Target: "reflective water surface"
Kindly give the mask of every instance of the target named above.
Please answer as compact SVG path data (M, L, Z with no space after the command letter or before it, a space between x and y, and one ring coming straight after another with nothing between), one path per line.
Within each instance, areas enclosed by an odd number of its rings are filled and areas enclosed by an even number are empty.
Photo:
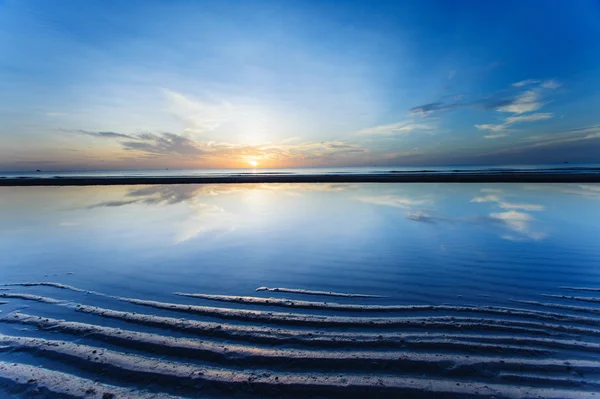
M521 334L528 339L547 327L556 332L543 331L544 344L563 345L568 351L542 355L541 359L564 359L595 362L575 378L588 395L600 370L598 350L580 347L584 342L600 344L598 292L568 290L563 287L600 288L600 185L570 184L545 185L405 184L306 184L118 186L104 187L0 187L0 284L54 282L58 285L2 286L0 333L12 336L60 340L116 350L126 342L106 339L107 331L76 333L57 323L38 332L40 320L67 320L92 325L178 338L192 333L160 323L89 314L82 306L88 305L136 314L221 323L225 329L234 326L329 331L339 323L342 332L381 333L364 321L287 320L274 311L302 316L403 318L405 314L390 314L387 305L448 305L448 309L411 310L410 317L421 317L427 333L456 334L456 326L432 324L431 316L469 317L465 325L484 317L486 323L461 332L484 335L501 328L492 338L505 345L485 359L510 353L508 334ZM0 352L0 361L37 365L91 380L100 378L94 365L76 366L55 354L45 357L24 347L40 349L39 341L15 342L3 338L14 351ZM99 382L195 398L194 392L176 390L169 379L160 388L143 379L139 370L139 380L120 380L118 372L101 377ZM255 291L260 286L376 295L382 298L318 297L291 292ZM556 379L549 382L518 380L527 387L573 387L571 369L535 376ZM511 328L491 326L501 314L465 314L457 306L474 306L480 309L491 306L509 310ZM181 297L176 292L290 299L290 303L255 303L229 298ZM209 338L220 344L236 343L265 357L275 356L253 338L252 344L226 334ZM493 371L479 375L455 374L463 382L506 383L506 375ZM239 363L223 359L216 365L241 371L253 367ZM261 311L257 321L247 314L221 314L219 309ZM418 326L383 328L384 333L417 333ZM210 369L215 359L201 357L185 360ZM311 372L326 372L329 366L306 360ZM288 366L261 364L255 367L277 373ZM149 356L139 342L125 353ZM341 305L366 305L380 308L347 310ZM22 314L37 316L28 322L15 322ZM410 354L423 356L432 350L419 348ZM432 378L429 371L415 373L416 378ZM459 350L440 346L442 356ZM126 367L110 358L104 366ZM175 303L185 307L174 311L163 305ZM547 338L570 340L573 344L550 342ZM305 305L294 300L339 305ZM349 362L340 372L357 372ZM275 348L298 348L281 338L284 345ZM128 298L151 301L156 303L132 303ZM204 394L220 396L224 392L207 390ZM60 301L56 303L40 301L39 296ZM510 313L517 308L530 313ZM383 370L384 379L394 376ZM401 369L413 376L414 369ZM559 305L541 308L542 303ZM541 323L555 322L554 328Z
M61 281L117 294L124 290L155 296L183 289L247 295L260 285L378 293L399 301L426 303L452 300L457 295L476 301L478 294L491 294L494 301L503 301L512 295L531 296L558 285L599 284L600 185L444 185L420 184L388 185L301 184L295 185L186 185L102 187L0 188L0 271L4 282L47 279L57 274Z

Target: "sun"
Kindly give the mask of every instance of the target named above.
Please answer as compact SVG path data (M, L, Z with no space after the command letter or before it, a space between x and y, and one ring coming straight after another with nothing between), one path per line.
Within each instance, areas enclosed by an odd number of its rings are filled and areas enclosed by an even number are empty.
M249 160L248 163L253 167L257 167L259 163L255 160Z

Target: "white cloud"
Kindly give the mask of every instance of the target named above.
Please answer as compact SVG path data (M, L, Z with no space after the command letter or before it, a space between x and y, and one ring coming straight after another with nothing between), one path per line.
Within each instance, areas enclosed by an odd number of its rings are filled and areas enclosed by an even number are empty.
M544 81L541 85L542 88L551 89L556 89L562 86L562 83L559 82L555 80L546 80L548 81Z
M170 90L163 90L168 103L168 109L174 116L183 121L188 125L186 131L199 133L212 131L233 118L235 114L236 107L227 102L211 103L201 101Z
M484 139L494 139L499 138L506 137L509 135L505 133L500 133L502 134L496 134L483 136Z
M506 129L506 125L504 124L479 124L475 125L475 127L480 130L489 130L495 132L501 131Z
M498 213L494 213L490 214L490 217L501 220L512 221L525 222L533 220L532 216L526 213L512 210L510 211L502 212Z
M549 119L553 117L553 113L534 113L534 114L515 116L507 117L505 120L505 124L511 124L525 122L531 122Z
M535 79L529 79L514 83L511 86L519 88L527 86L534 86L523 92L516 97L509 100L507 104L501 105L495 109L500 112L511 113L514 115L505 118L503 123L499 124L478 124L474 126L480 130L486 130L494 132L504 132L510 125L518 123L540 121L549 119L553 117L553 113L535 113L527 115L522 115L524 114L536 111L543 107L546 103L542 101L542 95L545 90L550 90L555 89L561 86L560 82L553 80L542 81ZM503 137L507 134L496 134L484 136L485 139L494 139Z
M538 92L534 90L528 90L518 96L516 100L510 104L497 108L498 111L503 112L507 112L516 114L520 114L535 111L541 108L545 104L540 101L540 96Z
M525 80L518 82L512 84L513 87L520 87L535 84L540 83L540 80L532 79L529 79Z
M546 208L544 206L535 204L516 203L504 202L499 202L499 204L500 208L507 209L517 209L529 211L542 211Z
M412 121L405 121L391 124L383 125L365 129L359 131L357 134L362 135L391 135L399 133L407 133L411 132L415 130L431 130L435 128L432 124L420 123L416 123Z
M504 123L500 124L478 124L474 126L480 130L488 130L494 132L502 132L507 130L509 126L520 123L540 121L549 119L553 117L553 113L533 113L535 114L512 116L504 118ZM488 139L498 138L507 136L507 134L498 134L494 135L483 136Z

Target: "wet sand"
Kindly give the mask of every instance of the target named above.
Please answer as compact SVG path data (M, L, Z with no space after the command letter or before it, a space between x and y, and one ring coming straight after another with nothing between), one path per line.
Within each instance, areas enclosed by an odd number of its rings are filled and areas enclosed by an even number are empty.
M304 175L248 174L221 176L196 176L178 177L174 176L164 177L157 176L139 177L57 177L52 178L20 177L0 178L0 186L79 186L102 185L135 185L158 184L206 184L247 183L417 183L421 182L428 183L595 183L600 182L600 173L584 173L524 171L503 171L501 172L454 172L448 173L428 172L392 172L384 174L334 174Z
M461 305L386 305L295 300L283 297L239 296L197 293L175 294L173 299L184 296L196 301L236 304L254 308L217 307L121 297L54 282L25 282L6 284L11 290L0 293L3 300L24 302L16 310L0 318L0 324L16 326L11 335L0 333L0 346L10 352L10 361L0 361L0 387L14 393L29 388L54 396L113 398L117 397L146 398L204 397L302 397L353 398L371 397L518 398L587 398L596 396L599 389L600 344L593 339L600 335L600 319L593 317L598 308L515 300L515 304L528 305L533 308ZM128 311L84 305L76 299L106 299L106 306L117 307L124 303L136 306ZM70 293L77 296L61 299L38 295L36 289ZM327 309L328 315L284 312L296 309ZM57 365L58 370L47 366L33 367L26 359L37 359ZM51 317L55 306L64 308L68 320ZM362 313L385 312L387 316L342 314L349 311ZM561 301L578 301L576 297L555 295ZM41 303L45 308L33 307L24 312L27 303ZM293 290L318 294L332 294L328 291ZM61 368L64 363L77 367L71 371ZM579 314L561 313L557 309L572 310ZM561 290L584 290L576 287L566 287ZM51 314L39 314L42 309L51 310ZM155 309L169 315L153 315ZM340 295L370 295L366 294L334 293ZM184 312L195 318L181 317Z

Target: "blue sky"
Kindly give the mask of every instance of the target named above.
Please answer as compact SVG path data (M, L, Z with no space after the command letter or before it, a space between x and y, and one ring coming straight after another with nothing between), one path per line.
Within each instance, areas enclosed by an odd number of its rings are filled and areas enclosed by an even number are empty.
M370 165L497 164L568 162L600 162L600 4L597 0L560 1L295 1L64 1L0 0L0 170L226 167L269 167Z

